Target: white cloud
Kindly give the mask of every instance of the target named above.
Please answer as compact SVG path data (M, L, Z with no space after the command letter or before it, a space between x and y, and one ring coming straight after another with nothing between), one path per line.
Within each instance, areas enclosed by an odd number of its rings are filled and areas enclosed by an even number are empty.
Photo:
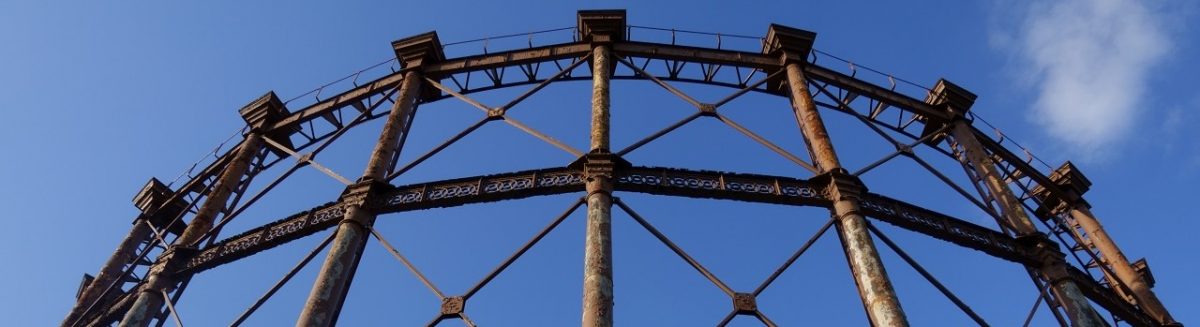
M1064 0L1031 2L1018 20L1017 35L1006 44L1014 48L1037 92L1030 116L1052 136L1085 154L1114 143L1128 131L1140 113L1146 112L1146 98L1149 71L1162 61L1172 45L1162 24L1168 13L1148 7L1146 2L1138 0Z

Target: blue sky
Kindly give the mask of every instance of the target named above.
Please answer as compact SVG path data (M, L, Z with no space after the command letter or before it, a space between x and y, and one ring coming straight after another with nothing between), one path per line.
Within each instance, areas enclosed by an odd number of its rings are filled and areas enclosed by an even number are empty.
M1054 166L1070 158L1095 182L1088 197L1100 219L1130 258L1148 257L1158 281L1157 292L1179 321L1197 320L1195 243L1190 238L1199 227L1190 208L1200 176L1199 95L1193 90L1200 73L1195 4L1178 1L1066 1L879 3L856 1L740 6L725 2L658 4L612 2L478 3L224 3L216 4L0 2L0 111L9 123L0 130L0 198L7 210L0 249L0 313L12 326L56 325L70 306L81 273L94 273L123 236L136 212L128 200L150 176L169 181L244 124L235 110L270 89L287 99L392 56L389 41L434 29L445 42L571 26L578 8L627 8L630 24L762 36L771 22L817 31L816 48L927 86L943 76L981 95L973 110ZM825 210L623 194L628 203L736 290L753 288L824 222ZM461 293L573 201L575 194L380 217L379 230L448 294ZM622 325L708 325L729 311L728 299L623 214L614 214L616 319ZM470 301L466 311L481 325L569 325L578 323L584 217L578 212ZM1018 325L1035 296L1020 267L880 223L880 227L994 325ZM760 308L780 324L861 325L865 320L835 236L827 234L759 299ZM807 172L712 120L699 120L627 157L638 165L724 170L807 177ZM319 234L198 276L178 308L188 325L226 325L326 234ZM436 299L377 243L370 244L342 316L344 326L411 325L427 322L436 312ZM566 164L575 158L502 124L491 124L397 180L405 183ZM648 82L626 81L613 84L614 145L628 144L693 112L686 104ZM586 147L589 83L562 83L549 87L515 108L513 116L580 149ZM863 177L872 190L990 226L980 213L910 161L894 161ZM229 231L253 227L336 198L341 184L306 168L232 224ZM917 325L962 325L970 322L886 249L883 256L910 319ZM802 157L802 143L783 99L754 94L730 103L728 115ZM479 118L477 110L449 99L423 107L401 161L406 162ZM845 117L827 114L835 144L848 167L859 167L889 152L885 143ZM360 174L380 126L378 121L354 130L316 160L349 178ZM318 266L313 263L249 320L254 325L292 324ZM713 101L732 90L681 84L698 99ZM471 95L488 104L501 105L523 88ZM450 55L479 52L479 43L446 49ZM1038 322L1049 324L1044 308Z

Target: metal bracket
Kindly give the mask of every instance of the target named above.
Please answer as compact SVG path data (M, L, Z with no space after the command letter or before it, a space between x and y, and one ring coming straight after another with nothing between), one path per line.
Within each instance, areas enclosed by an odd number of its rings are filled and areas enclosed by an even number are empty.
M380 195L392 189L391 185L368 178L361 178L355 183L348 186L339 197L339 201L347 205L356 205L363 209L374 210L377 206Z
M823 184L828 185L825 189L827 198L831 201L838 201L844 199L861 199L862 194L867 194L868 190L864 183L856 176L848 173L845 169L837 168L816 176L809 181L817 185Z

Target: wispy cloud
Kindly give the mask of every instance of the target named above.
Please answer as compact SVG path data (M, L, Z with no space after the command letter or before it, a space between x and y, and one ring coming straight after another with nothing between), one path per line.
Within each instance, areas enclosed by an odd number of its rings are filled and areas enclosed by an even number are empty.
M1146 96L1149 71L1162 61L1172 46L1162 22L1169 13L1149 7L1144 0L1062 0L1026 2L1022 10L1006 17L1016 29L1006 45L1020 58L1022 73L1030 77L1037 94L1031 112L1031 118L1046 129L1048 134L1072 148L1088 154L1103 146L1113 144L1129 131L1139 114L1146 109L1142 96Z

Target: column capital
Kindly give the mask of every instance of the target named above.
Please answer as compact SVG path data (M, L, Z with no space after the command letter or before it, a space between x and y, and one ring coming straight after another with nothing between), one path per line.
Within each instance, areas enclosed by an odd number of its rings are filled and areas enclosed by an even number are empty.
M240 114L250 128L250 133L256 133L269 138L290 150L294 148L289 136L301 129L299 125L274 130L268 129L279 121L288 117L290 113L284 104L272 90L267 93L254 100L239 110ZM270 149L278 155L285 157L289 155L285 152L271 147Z
M622 9L610 9L606 10L581 10L577 12L577 32L580 40L593 43L607 43L626 40L626 11Z
M939 79L935 85L927 95L925 99L925 103L935 106L942 106L954 113L960 116L964 116L971 108L977 97L975 94L958 85L951 82L945 79Z
M143 212L151 212L161 206L171 195L173 191L160 181L155 178L151 178L133 198L133 202L136 207Z
M1091 182L1071 161L1066 161L1050 175L1050 180L1061 186L1068 194L1080 197L1090 189Z
M424 33L393 41L392 44L396 57L400 62L403 69L413 69L422 66L423 64L444 61L445 57L442 45L436 31L430 31Z
M393 41L392 44L395 54L401 65L403 71L410 73L414 71L420 71L423 65L444 61L446 59L444 54L442 45L436 31L432 31ZM430 87L422 87L419 96L420 99L432 99L441 95L441 91L436 88ZM413 75L407 74L406 78ZM433 77L436 80L441 78Z
M792 62L805 63L815 41L816 33L809 31L777 24L771 24L764 40L762 52L769 55L779 55L783 65Z
M177 221L170 226L164 226L176 217L181 212L186 209L188 203L180 199L167 203L174 193L171 189L155 178L151 178L133 198L133 203L142 213L138 218L147 220L158 229L166 229L169 233L180 234L184 231L186 225L181 221Z
M289 112L286 107L273 91L268 92L239 109L239 113L246 122L254 131L263 132L263 129L268 128L274 123L288 116Z
M1130 264L1133 268L1144 281L1147 285L1147 286L1152 288L1156 283L1156 281L1145 258L1142 258Z
M1066 161L1060 167L1056 169L1050 174L1049 179L1058 186L1061 194L1053 194L1047 189L1039 184L1033 191L1035 196L1041 198L1045 202L1063 202L1068 205L1081 204L1087 205L1082 196L1090 189L1091 182L1071 161Z
M922 117L924 122L924 128L921 135L923 138L932 133L940 131L948 124L964 120L968 111L970 110L977 97L975 94L945 79L939 79L935 86L930 90L925 99L925 103L930 105L939 110L943 110L952 114L954 118L949 121L932 120L928 117ZM926 138L926 144L935 145L944 139L944 130L942 135L937 135Z

